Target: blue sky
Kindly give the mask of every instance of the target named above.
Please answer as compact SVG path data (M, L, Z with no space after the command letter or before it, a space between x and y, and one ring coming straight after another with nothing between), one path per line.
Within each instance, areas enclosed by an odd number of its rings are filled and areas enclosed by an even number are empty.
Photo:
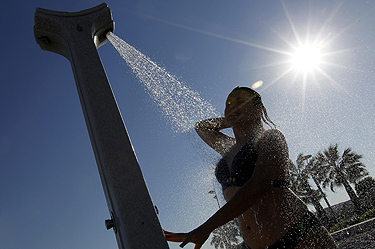
M329 1L325 0L307 1L181 1L161 0L106 1L112 11L115 27L115 34L145 54L214 106L218 113L222 113L227 94L236 86L249 86L260 80L264 84L257 89L261 94L269 115L286 137L290 148L290 156L294 161L299 153L313 154L337 142L341 151L348 147L364 156L363 161L371 176L375 175L373 144L375 140L374 122L374 81L375 1ZM93 249L118 248L113 232L105 229L104 220L110 218L78 97L69 61L62 56L41 50L34 40L33 30L35 9L39 7L53 10L74 12L96 6L101 1L23 1L15 0L2 3L2 45L0 106L3 118L0 124L0 154L2 161L0 169L0 248L88 248ZM213 188L213 165L219 157L200 141L194 131L176 132L169 121L110 43L100 47L99 52L118 103L153 200L159 209L161 223L165 229L173 231L189 231L209 217L217 208L217 203L208 192ZM308 37L311 42L317 41L323 55L319 67L303 77L303 73L291 68L290 56L299 39L303 45ZM349 199L344 191L338 190L336 194L329 194L328 198L333 204ZM207 242L204 248L212 248ZM171 248L178 248L176 244L171 244Z

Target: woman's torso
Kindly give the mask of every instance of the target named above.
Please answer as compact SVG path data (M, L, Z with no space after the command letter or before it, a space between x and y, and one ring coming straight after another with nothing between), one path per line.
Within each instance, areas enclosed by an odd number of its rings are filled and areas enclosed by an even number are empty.
M287 231L293 227L297 222L307 211L306 205L292 192L288 188L272 187L267 190L262 197L255 202L245 213L238 217L239 225L243 239L252 249L261 248L265 248L266 245L271 245L283 236ZM224 193L224 198L228 202L241 187L233 186L227 188Z
M263 248L267 245L271 245L284 235L307 211L306 205L291 191L287 188L283 187L270 187L260 199L256 200L252 206L242 215L238 217L241 233L244 240L252 249ZM242 171L250 178L253 170L254 170L257 157L256 146L249 142L244 145L234 145L223 158L230 173L242 170L236 164L242 161L251 169ZM240 188L239 184L229 184L223 185L223 192L225 200L229 201ZM281 172L279 177L285 181L288 175L285 164L285 172ZM239 166L243 168L244 164ZM219 182L221 183L218 177Z

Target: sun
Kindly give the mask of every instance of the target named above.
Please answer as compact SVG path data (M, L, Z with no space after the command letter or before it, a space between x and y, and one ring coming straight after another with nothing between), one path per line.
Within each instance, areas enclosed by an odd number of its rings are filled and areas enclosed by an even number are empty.
M309 12L306 24L295 22L289 12L285 3L281 0L282 6L289 25L284 26L291 31L281 32L284 30L275 28L271 25L267 25L271 32L275 34L283 46L278 47L266 45L263 43L256 43L227 36L171 22L161 19L150 17L154 20L195 32L258 49L277 54L277 60L270 62L259 67L282 67L281 70L277 70L277 74L264 85L262 80L255 83L251 86L255 89L262 86L265 89L284 79L291 84L295 82L300 82L303 88L303 95L305 95L308 83L317 83L313 85L320 85L320 82L327 82L334 86L344 90L340 84L334 78L330 72L332 68L344 68L344 65L337 61L337 56L343 54L353 48L338 49L332 50L332 43L345 33L343 31L336 34L327 28L329 23L334 19L339 9L342 4L340 3L328 13L327 19L321 19L319 14L319 18L315 20L315 15ZM352 24L343 30L346 31ZM300 36L305 33L305 37Z
M291 61L292 65L296 70L301 71L305 73L308 72L312 72L316 69L318 69L321 62L321 59L322 55L319 47L312 45L308 44L305 44L301 45L295 49L291 56Z

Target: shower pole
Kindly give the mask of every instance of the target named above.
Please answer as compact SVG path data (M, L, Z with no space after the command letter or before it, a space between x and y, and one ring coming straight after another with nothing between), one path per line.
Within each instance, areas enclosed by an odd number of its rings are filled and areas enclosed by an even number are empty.
M103 3L93 8L77 12L60 12L37 8L35 15L34 36L41 49L57 53L67 58L71 64L81 104L103 187L111 218L105 222L107 229L113 228L115 233L119 249L143 249L148 248L165 249L169 248L160 225L157 215L122 118L97 50L100 46L107 42L106 34L115 30L111 12L107 5Z

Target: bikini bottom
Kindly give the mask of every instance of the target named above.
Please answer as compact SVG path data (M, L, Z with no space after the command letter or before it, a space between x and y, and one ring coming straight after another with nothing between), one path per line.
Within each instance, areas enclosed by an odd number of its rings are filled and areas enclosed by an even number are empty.
M320 221L312 212L308 211L298 222L298 223L293 226L283 237L276 242L270 246L268 246L268 249L291 249L295 248L298 244L310 231L313 227L320 226L322 225Z
M312 212L308 211L298 222L298 223L293 226L285 235L276 242L270 246L269 246L264 249L294 249L298 244L310 231L313 227L322 225L320 221ZM247 248L249 248L250 249L251 248L247 246Z

